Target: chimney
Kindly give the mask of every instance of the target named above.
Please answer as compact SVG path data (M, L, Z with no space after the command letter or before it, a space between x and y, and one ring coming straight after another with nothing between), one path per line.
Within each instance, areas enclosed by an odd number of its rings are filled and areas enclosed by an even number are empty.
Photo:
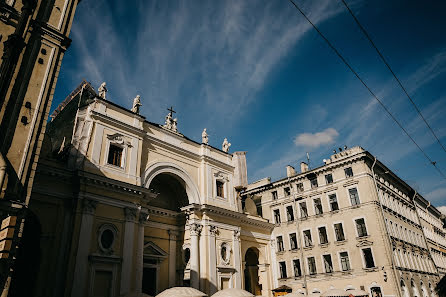
M301 173L307 172L308 170L308 164L304 162L301 162Z
M291 177L296 175L296 172L294 167L290 165L287 165L286 168L287 173L287 177Z

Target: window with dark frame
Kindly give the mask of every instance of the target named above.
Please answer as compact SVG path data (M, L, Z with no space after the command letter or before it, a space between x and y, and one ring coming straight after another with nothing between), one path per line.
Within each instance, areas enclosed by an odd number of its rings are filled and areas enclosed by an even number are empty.
M345 168L344 170L346 178L354 177L353 176L353 172L351 167L347 167L349 168Z
M279 262L280 276L281 279L287 278L287 275L286 262Z
M332 174L328 174L326 175L325 176L326 184L330 184L333 183L333 178Z
M274 212L274 216L275 224L280 224L281 222L280 214L280 210L278 209L276 209L272 212Z
M300 260L299 259L295 259L294 261L293 259L294 276L297 277L303 276L302 275L300 263Z
M277 200L278 199L278 195L277 191L273 191L272 194L272 198L273 200Z
M290 196L291 194L291 192L290 187L285 187L284 190L284 195L286 196Z
M297 250L298 247L297 242L297 238L296 233L291 233L290 236L290 246L291 250Z
M277 236L277 244L278 250L279 252L283 252L284 250L283 237L281 236Z
M290 221L294 221L294 214L293 207L290 205L286 207L287 217L287 221L292 222Z
M216 180L216 186L217 192L217 196L220 197L224 198L224 182L220 181L221 180Z
M122 167L122 160L123 148L119 146L112 144L110 144L108 157L108 161L107 163L115 166Z
M352 206L360 204L359 196L358 193L357 188L352 188L347 191L349 191L350 201Z
M331 255L323 255L324 265L326 274L327 273L332 273L333 271L333 267Z
M365 224L365 220L362 218L355 220L358 236L359 237L363 237L368 235L367 233L367 229Z
M314 177L310 179L311 188L314 189L312 188L317 188L318 186L318 184L317 177Z
M336 237L336 241L344 241L345 239L345 237L343 229L342 223L338 223L334 224L335 233Z
M327 234L326 227L320 227L318 228L319 234L320 244L326 244L328 243L328 239Z
M296 185L296 189L297 193L301 193L305 190L304 189L303 183L297 183Z
M329 197L329 203L331 210L331 211L335 211L339 210L339 207L336 194L331 194L327 197Z
M310 257L306 259L308 260L309 275L313 275L317 273L315 259L314 257Z
M301 218L305 218L308 217L308 212L306 204L306 202L302 202L299 204L300 208Z
M323 210L321 200L320 198L317 198L313 200L314 202L315 214L318 215L323 214Z
M310 247L312 246L312 242L311 231L309 230L305 230L304 232L303 230L304 236L304 241L305 247Z
M366 268L374 268L375 266L375 265L372 253L371 248L364 248L366 249L362 249L363 254Z
M341 267L342 271L348 271L350 270L350 266L348 254L347 252L341 252L340 255L341 263Z

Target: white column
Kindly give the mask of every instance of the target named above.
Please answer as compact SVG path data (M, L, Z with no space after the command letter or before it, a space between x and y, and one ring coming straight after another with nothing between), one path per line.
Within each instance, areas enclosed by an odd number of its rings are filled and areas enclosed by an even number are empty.
M82 214L79 238L78 241L78 248L76 256L76 261L73 281L72 286L72 290L71 297L81 297L86 295L86 286L88 278L88 259L89 251L91 244L92 230L94 218L94 214L96 207L97 201L84 199L82 201Z
M194 223L190 225L190 237L191 245L190 249L191 253L190 262L190 276L191 286L194 288L199 289L200 276L199 265L199 237L201 232L202 226L202 225L195 223Z
M124 208L125 222L124 228L123 249L123 255L121 273L121 279L120 294L123 295L127 294L130 290L133 258L133 252L134 234L136 214L136 209L130 208Z
M236 270L234 274L235 280L235 288L243 289L242 288L241 277L241 273L243 273L242 266L241 254L240 245L240 231L238 230L234 230L233 235L233 245L234 261Z
M174 287L176 284L176 255L177 241L176 243L178 233L176 232L178 231L169 230L169 257L168 261L169 261L168 265L169 277L169 287Z
M214 294L214 293L218 291L217 274L217 265L216 244L216 237L218 230L219 229L215 226L209 226L209 250L210 254L209 261L209 275L210 273L209 280L210 287L209 294L210 296Z
M139 216L138 235L138 245L136 253L136 269L135 286L135 290L137 293L141 293L142 291L143 267L143 261L144 239L144 225L148 218L148 214L144 212L140 212Z

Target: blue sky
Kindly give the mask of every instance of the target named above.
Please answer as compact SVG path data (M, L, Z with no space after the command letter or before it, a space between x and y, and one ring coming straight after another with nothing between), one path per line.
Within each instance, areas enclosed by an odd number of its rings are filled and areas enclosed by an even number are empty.
M143 105L141 112L149 121L163 123L167 107L173 105L177 112L179 132L200 142L202 128L207 128L211 144L219 148L225 136L232 143L231 151L247 151L249 181L269 176L276 180L286 175L285 166L291 164L297 168L310 152L312 168L321 165L335 147L360 145L375 155L403 179L438 206L446 205L446 180L441 177L347 68L288 1L238 1L169 1L126 1L84 0L78 6L70 37L73 41L64 58L53 103L53 110L84 78L97 88L102 81L107 81L109 100L129 108L135 96L140 93ZM443 14L446 5L445 1L370 1L348 0L347 2L382 52L442 142L446 145L446 43L445 35L446 21ZM442 150L339 0L298 0L299 4L359 73L367 83L442 170L446 173L446 153Z

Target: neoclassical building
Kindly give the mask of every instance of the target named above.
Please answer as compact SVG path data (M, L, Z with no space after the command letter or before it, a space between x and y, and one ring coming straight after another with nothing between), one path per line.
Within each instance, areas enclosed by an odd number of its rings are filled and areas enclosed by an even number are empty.
M222 288L245 288L258 295L271 296L273 287L270 265L271 261L270 239L273 226L267 219L245 213L242 209L241 193L247 186L246 152L228 153L228 142L220 150L207 144L207 135L203 135L203 143L198 143L181 134L181 126L174 117L174 111L170 109L164 124L151 123L139 114L139 98L135 98L133 109L124 108L106 100L106 84L102 85L98 95L89 83L83 82L54 112L46 132L31 201L29 208L35 217L33 234L38 234L40 244L35 255L41 264L34 296L125 296L132 292L142 292L152 296L171 286L191 286L211 295Z

